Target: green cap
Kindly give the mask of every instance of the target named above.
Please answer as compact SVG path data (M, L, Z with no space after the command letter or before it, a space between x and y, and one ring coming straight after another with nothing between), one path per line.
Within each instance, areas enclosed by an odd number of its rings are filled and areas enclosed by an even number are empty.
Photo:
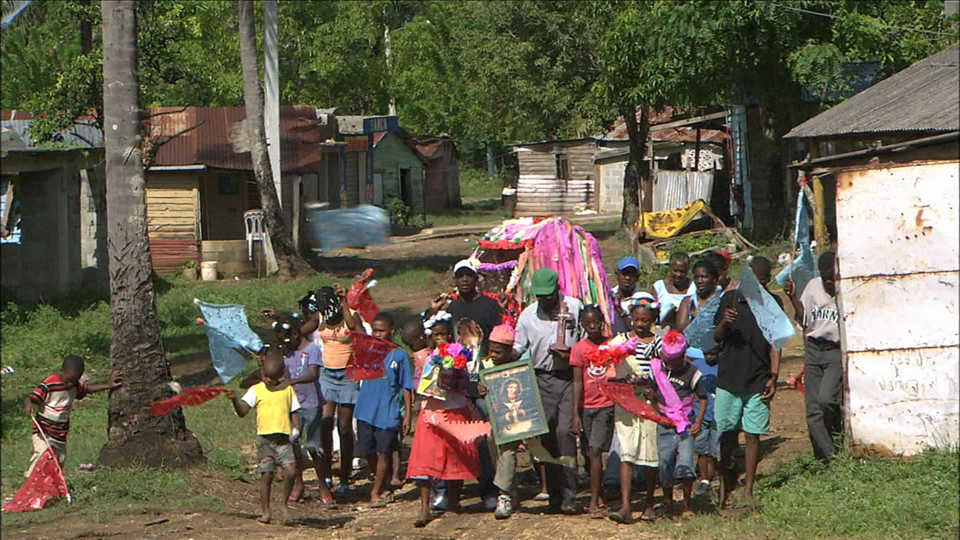
M553 294L558 289L558 275L554 270L547 268L541 268L534 273L532 278L531 293L536 296L547 296Z

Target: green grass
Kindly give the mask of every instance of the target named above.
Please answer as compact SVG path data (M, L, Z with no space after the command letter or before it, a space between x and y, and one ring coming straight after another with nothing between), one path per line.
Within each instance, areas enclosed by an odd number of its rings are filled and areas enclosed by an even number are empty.
M486 171L482 169L472 168L464 168L460 170L460 181L461 197L466 201L477 199L499 199L504 185L503 178L501 175L490 180L486 175Z
M441 214L430 214L426 216L426 220L430 227L450 226L489 222L494 223L505 219L499 196L494 199L487 199L464 203L461 209L454 209Z
M739 520L724 519L715 514L702 515L682 523L658 522L651 531L670 538L812 539L956 539L960 530L958 511L958 451L930 451L913 460L843 457L826 469L809 457L788 463L759 481L757 494L761 509Z

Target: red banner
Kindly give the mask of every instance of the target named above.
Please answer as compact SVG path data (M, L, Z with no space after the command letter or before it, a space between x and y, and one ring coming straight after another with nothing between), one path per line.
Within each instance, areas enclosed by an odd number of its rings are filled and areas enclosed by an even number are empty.
M379 313L379 309L375 303L367 287L368 282L373 273L373 269L367 269L364 273L362 278L351 285L347 292L347 299L349 307L360 314L361 318L368 323L372 323L375 316Z
M353 361L347 368L347 374L350 379L356 381L380 379L385 377L385 371L384 360L389 352L398 347L395 343L358 332L354 332L352 336L353 348Z
M164 415L179 407L197 405L204 403L213 399L227 390L222 387L212 387L208 388L184 388L182 393L162 401L156 402L152 405L149 412L153 416L159 416Z
M606 381L600 383L600 387L601 393L613 401L619 406L631 413L641 418L652 421L665 426L673 426L673 422L660 414L652 407L644 401L637 398L632 385L624 383L618 383Z
M17 512L41 510L51 498L62 496L69 496L65 480L58 462L52 450L48 448L40 457L30 475L11 501L2 507L5 512Z

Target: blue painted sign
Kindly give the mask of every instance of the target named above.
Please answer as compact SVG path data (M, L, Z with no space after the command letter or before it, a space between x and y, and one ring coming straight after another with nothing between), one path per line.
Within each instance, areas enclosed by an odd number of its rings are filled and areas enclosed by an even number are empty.
M381 117L376 117L364 118L363 123L363 134L368 135L379 132L395 132L399 131L399 126L398 117L394 116L385 116Z

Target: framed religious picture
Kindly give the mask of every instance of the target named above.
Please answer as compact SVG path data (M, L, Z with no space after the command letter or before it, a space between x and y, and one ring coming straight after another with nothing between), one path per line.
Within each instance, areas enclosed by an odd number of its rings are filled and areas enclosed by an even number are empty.
M530 363L526 361L517 361L481 371L481 381L487 388L486 399L494 440L498 445L539 436L549 432L535 373Z

